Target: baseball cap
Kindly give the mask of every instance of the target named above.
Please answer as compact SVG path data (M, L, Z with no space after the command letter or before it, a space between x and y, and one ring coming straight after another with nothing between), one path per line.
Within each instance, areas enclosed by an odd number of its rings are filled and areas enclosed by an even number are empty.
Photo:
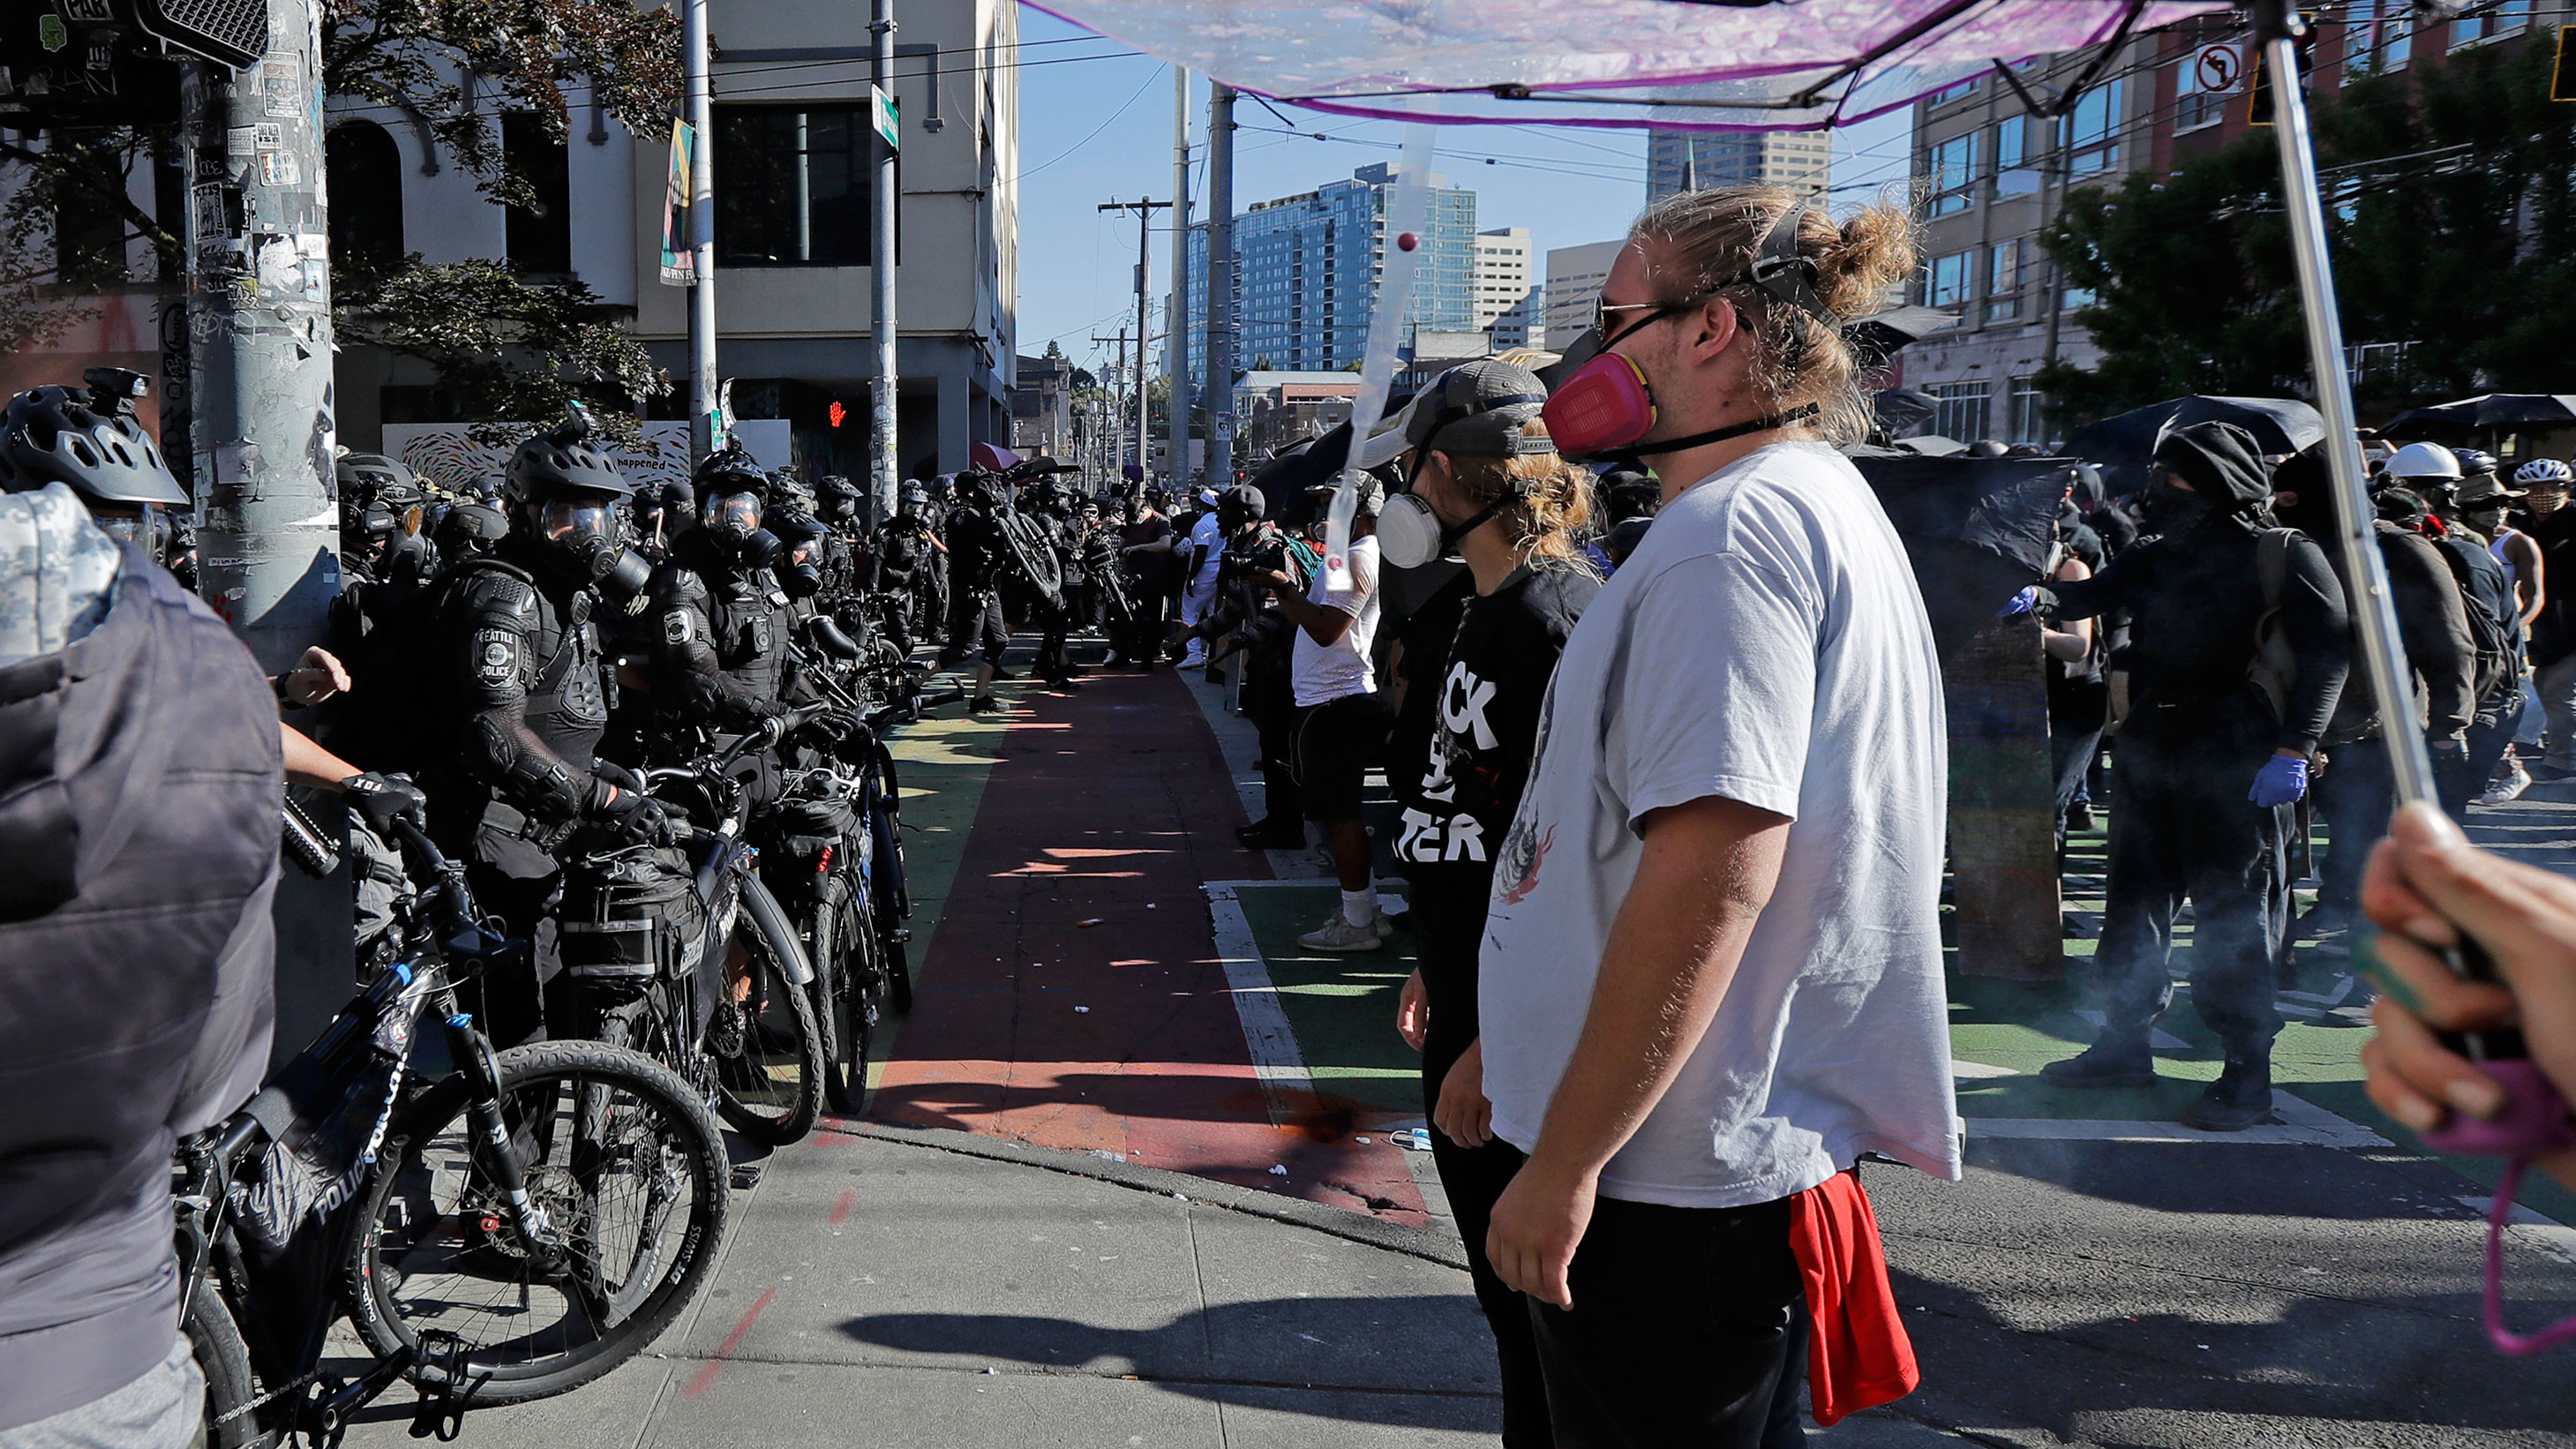
M1554 452L1555 447L1539 417L1548 395L1545 386L1530 370L1496 359L1483 359L1454 366L1418 392L1404 408L1372 425L1351 459L1351 466L1368 471L1392 462L1411 449L1429 447L1460 456L1506 457Z

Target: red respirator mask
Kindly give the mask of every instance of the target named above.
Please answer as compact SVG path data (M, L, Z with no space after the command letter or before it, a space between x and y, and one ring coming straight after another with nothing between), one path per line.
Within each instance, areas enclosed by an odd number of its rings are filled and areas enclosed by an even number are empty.
M1604 350L1580 366L1555 389L1541 415L1560 453L1577 459L1627 450L1650 458L1786 425L1816 414L1811 404L1781 414L1635 448L1653 428L1660 414L1653 392L1640 366L1627 356ZM1694 300L1666 307L1620 336L1694 308L1728 288L1749 283L1760 287L1779 301L1797 307L1830 329L1837 324L1816 294L1816 264L1795 251L1797 226L1808 206L1801 204L1785 213L1765 237L1755 263L1746 272L1714 286Z

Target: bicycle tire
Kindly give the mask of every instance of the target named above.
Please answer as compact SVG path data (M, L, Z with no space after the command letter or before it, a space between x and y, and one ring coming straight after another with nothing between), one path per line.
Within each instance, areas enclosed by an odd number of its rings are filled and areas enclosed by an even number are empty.
M206 1384L200 1440L206 1449L263 1449L274 1440L264 1423L265 1416L250 1407L258 1400L258 1384L245 1342L211 1275L194 1292L182 1327ZM291 1408L292 1396L280 1402Z
M816 903L799 932L813 975L805 990L810 1002L825 1066L824 1095L826 1105L843 1111L835 1094L832 1067L839 1055L839 1029L834 1006L835 997L841 993L839 953L831 945L827 888L816 890Z
M520 1046L497 1055L505 1110L521 1123L572 1113L591 1088L608 1088L632 1101L615 1119L630 1129L630 1169L650 1151L654 1164L625 1277L611 1282L599 1270L604 1213L595 1197L585 1211L566 1197L576 1152L587 1151L573 1130L512 1131L524 1150L545 1138L545 1157L524 1164L531 1193L590 1256L588 1293L609 1298L607 1325L582 1294L524 1270L515 1230L484 1174L469 1111L474 1086L464 1072L441 1079L400 1111L355 1206L362 1215L342 1268L343 1297L362 1339L379 1355L410 1350L422 1328L443 1328L466 1339L468 1373L490 1375L472 1400L478 1407L518 1403L565 1393L609 1372L648 1348L702 1292L715 1266L730 1210L728 1157L715 1116L674 1072L638 1052L594 1041L562 1040ZM430 1296L452 1279L503 1288L509 1308L483 1314L512 1337L493 1343L475 1331L474 1306ZM547 1296L579 1311L590 1335L523 1327L531 1306ZM656 1204L659 1191L686 1195L684 1218L675 1200ZM413 1224L425 1197L427 1222Z
M745 948L749 1013L736 1015L730 1031L711 1024L708 1047L717 1064L718 1110L726 1122L748 1139L773 1147L795 1143L809 1133L822 1108L826 1068L810 995L795 984L787 962L802 960L802 948L782 905L757 877L745 878L732 940ZM740 1003L720 1003L718 1017L737 1014ZM758 1101L747 1097L753 1083L762 1083ZM764 1037L778 1038L774 1048Z
M874 937L863 898L854 898L850 877L836 875L827 883L817 915L817 951L833 958L834 989L830 1001L830 1023L825 1029L833 1036L836 1051L827 1059L826 1096L835 1112L854 1113L862 1109L872 1048L879 972L873 955ZM818 982L823 969L818 962Z

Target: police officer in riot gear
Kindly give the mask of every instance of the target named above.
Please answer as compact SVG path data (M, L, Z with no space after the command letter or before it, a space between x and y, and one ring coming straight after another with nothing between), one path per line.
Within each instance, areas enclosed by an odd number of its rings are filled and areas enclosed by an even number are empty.
M427 495L414 474L403 463L379 454L347 453L335 460L335 481L342 505L344 566L356 577L390 583L415 584L424 582L437 572L438 559L427 536Z
M490 552L461 561L439 598L429 700L449 714L445 757L424 771L431 795L430 832L450 854L465 860L478 901L503 917L511 933L538 943L537 981L484 981L486 1018L497 1041L524 1040L541 1025L535 987L554 970L537 928L562 879L553 851L579 825L649 836L661 815L630 773L595 756L615 694L612 661L600 642L599 617L621 609L641 592L645 565L626 548L622 518L630 487L578 406L566 422L519 445L505 475L509 532Z
M693 478L699 503L698 526L679 538L651 580L649 614L656 713L667 726L701 725L727 735L743 733L786 711L781 699L787 661L788 595L773 568L786 556L780 539L762 525L774 482L737 444L702 461Z
M878 585L887 601L881 615L882 623L892 642L908 656L913 646L912 623L918 603L918 595L932 555L941 548L924 515L929 502L927 490L917 483L907 484L899 498L899 511L878 531Z
M1009 638L1000 592L1004 579L1015 564L996 479L976 471L956 477L957 504L947 515L945 537L953 602L948 624L948 645L940 657L943 666L963 661L972 649L982 651L976 669L976 690L968 706L971 712L990 712L1000 709L991 687L997 678L1007 677L1000 666Z

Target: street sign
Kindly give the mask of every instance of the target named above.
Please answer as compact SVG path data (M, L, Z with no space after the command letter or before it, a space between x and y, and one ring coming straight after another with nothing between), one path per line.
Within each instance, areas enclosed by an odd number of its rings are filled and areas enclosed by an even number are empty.
M2244 71L2243 54L2236 46L2227 44L2212 44L2199 49L2194 59L2194 74L2198 90L2205 93L2226 93L2234 91L2242 80Z
M889 148L900 150L899 101L884 88L871 84L872 110L875 130Z

